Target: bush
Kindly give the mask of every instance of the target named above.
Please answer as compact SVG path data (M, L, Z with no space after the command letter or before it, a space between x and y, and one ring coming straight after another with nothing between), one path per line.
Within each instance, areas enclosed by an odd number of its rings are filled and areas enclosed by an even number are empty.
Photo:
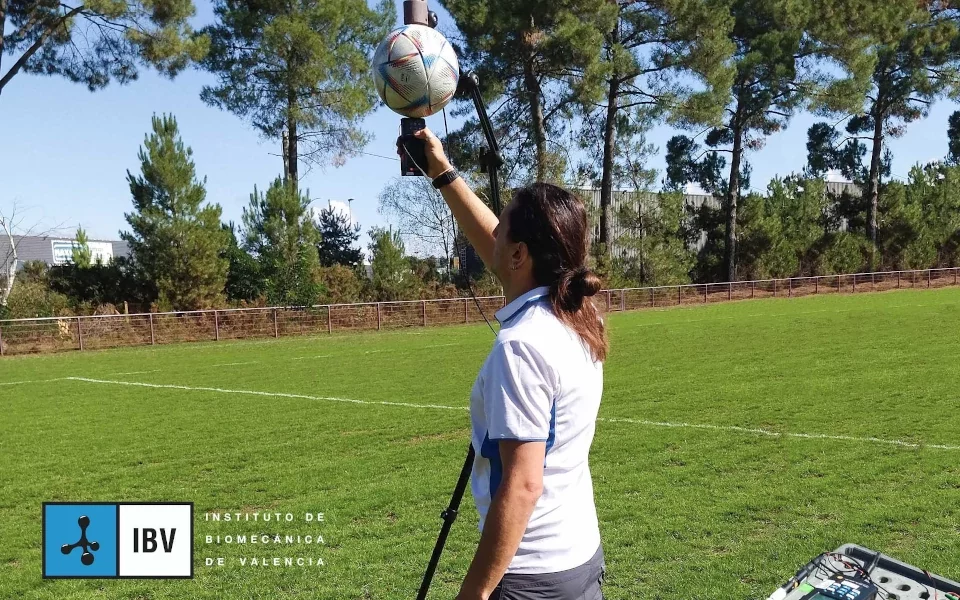
M69 299L64 295L53 291L43 283L35 281L20 281L16 280L8 301L6 309L7 314L6 318L14 319L25 318L67 316L71 315Z
M105 264L96 263L85 269L72 264L52 267L47 271L46 277L52 290L68 297L74 310L82 314L89 314L92 307L108 304L121 306L127 301L146 304L156 297L154 286L145 282L145 277L134 264L122 257Z
M871 243L863 236L855 233L845 232L838 232L823 236L818 243L814 253L815 257L816 272L823 275L857 273L865 271L869 262Z
M355 270L343 265L334 265L334 266L318 268L318 277L324 288L320 296L319 303L324 304L335 304L360 302L363 289L363 283Z

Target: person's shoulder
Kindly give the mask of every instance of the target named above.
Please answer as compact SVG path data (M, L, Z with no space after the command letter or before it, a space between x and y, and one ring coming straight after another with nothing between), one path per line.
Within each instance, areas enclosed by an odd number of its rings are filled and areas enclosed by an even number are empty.
M565 331L565 325L556 316L548 303L539 303L525 311L507 326L501 329L497 341L527 343L535 345L541 345L546 341L552 339Z
M496 344L510 345L515 349L526 348L550 360L554 359L559 355L563 355L580 346L581 342L577 334L554 314L549 304L541 304L526 312L508 327L501 329Z

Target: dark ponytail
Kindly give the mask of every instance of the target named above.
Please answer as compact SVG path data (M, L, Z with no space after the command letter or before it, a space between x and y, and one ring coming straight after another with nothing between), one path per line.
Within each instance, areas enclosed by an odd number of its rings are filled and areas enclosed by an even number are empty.
M582 202L570 192L552 184L536 183L518 190L515 195L515 207L509 213L509 236L512 242L525 242L533 262L533 275L538 285L549 286L551 304L556 316L574 330L589 348L594 359L600 361L605 360L608 348L606 332L598 311L590 298L600 291L601 281L585 264L588 253L589 233L586 210Z

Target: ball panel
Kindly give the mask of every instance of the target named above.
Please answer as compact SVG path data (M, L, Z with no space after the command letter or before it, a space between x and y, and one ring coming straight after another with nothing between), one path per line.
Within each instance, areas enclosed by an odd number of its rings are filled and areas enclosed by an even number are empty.
M410 105L410 100L404 97L389 85L386 85L383 98L386 105L394 111L399 111Z
M409 56L418 56L420 53L420 49L413 39L404 32L395 37L390 46L388 57L390 61Z
M386 81L388 87L408 101L423 94L423 83L426 79L426 74L419 55L401 57L381 66L381 75Z

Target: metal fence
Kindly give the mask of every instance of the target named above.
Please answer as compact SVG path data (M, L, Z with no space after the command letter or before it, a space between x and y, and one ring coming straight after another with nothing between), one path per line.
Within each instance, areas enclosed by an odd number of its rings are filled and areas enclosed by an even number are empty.
M504 297L498 296L477 299L483 310L483 315L472 298L324 305L309 307L282 307L25 319L0 321L0 356L184 342L317 335L366 330L380 330L460 324L479 322L504 305ZM819 294L853 293L915 288L933 288L959 285L960 267L911 271L881 272L765 280L608 290L601 291L595 300L602 311L613 312L772 297L791 298Z

